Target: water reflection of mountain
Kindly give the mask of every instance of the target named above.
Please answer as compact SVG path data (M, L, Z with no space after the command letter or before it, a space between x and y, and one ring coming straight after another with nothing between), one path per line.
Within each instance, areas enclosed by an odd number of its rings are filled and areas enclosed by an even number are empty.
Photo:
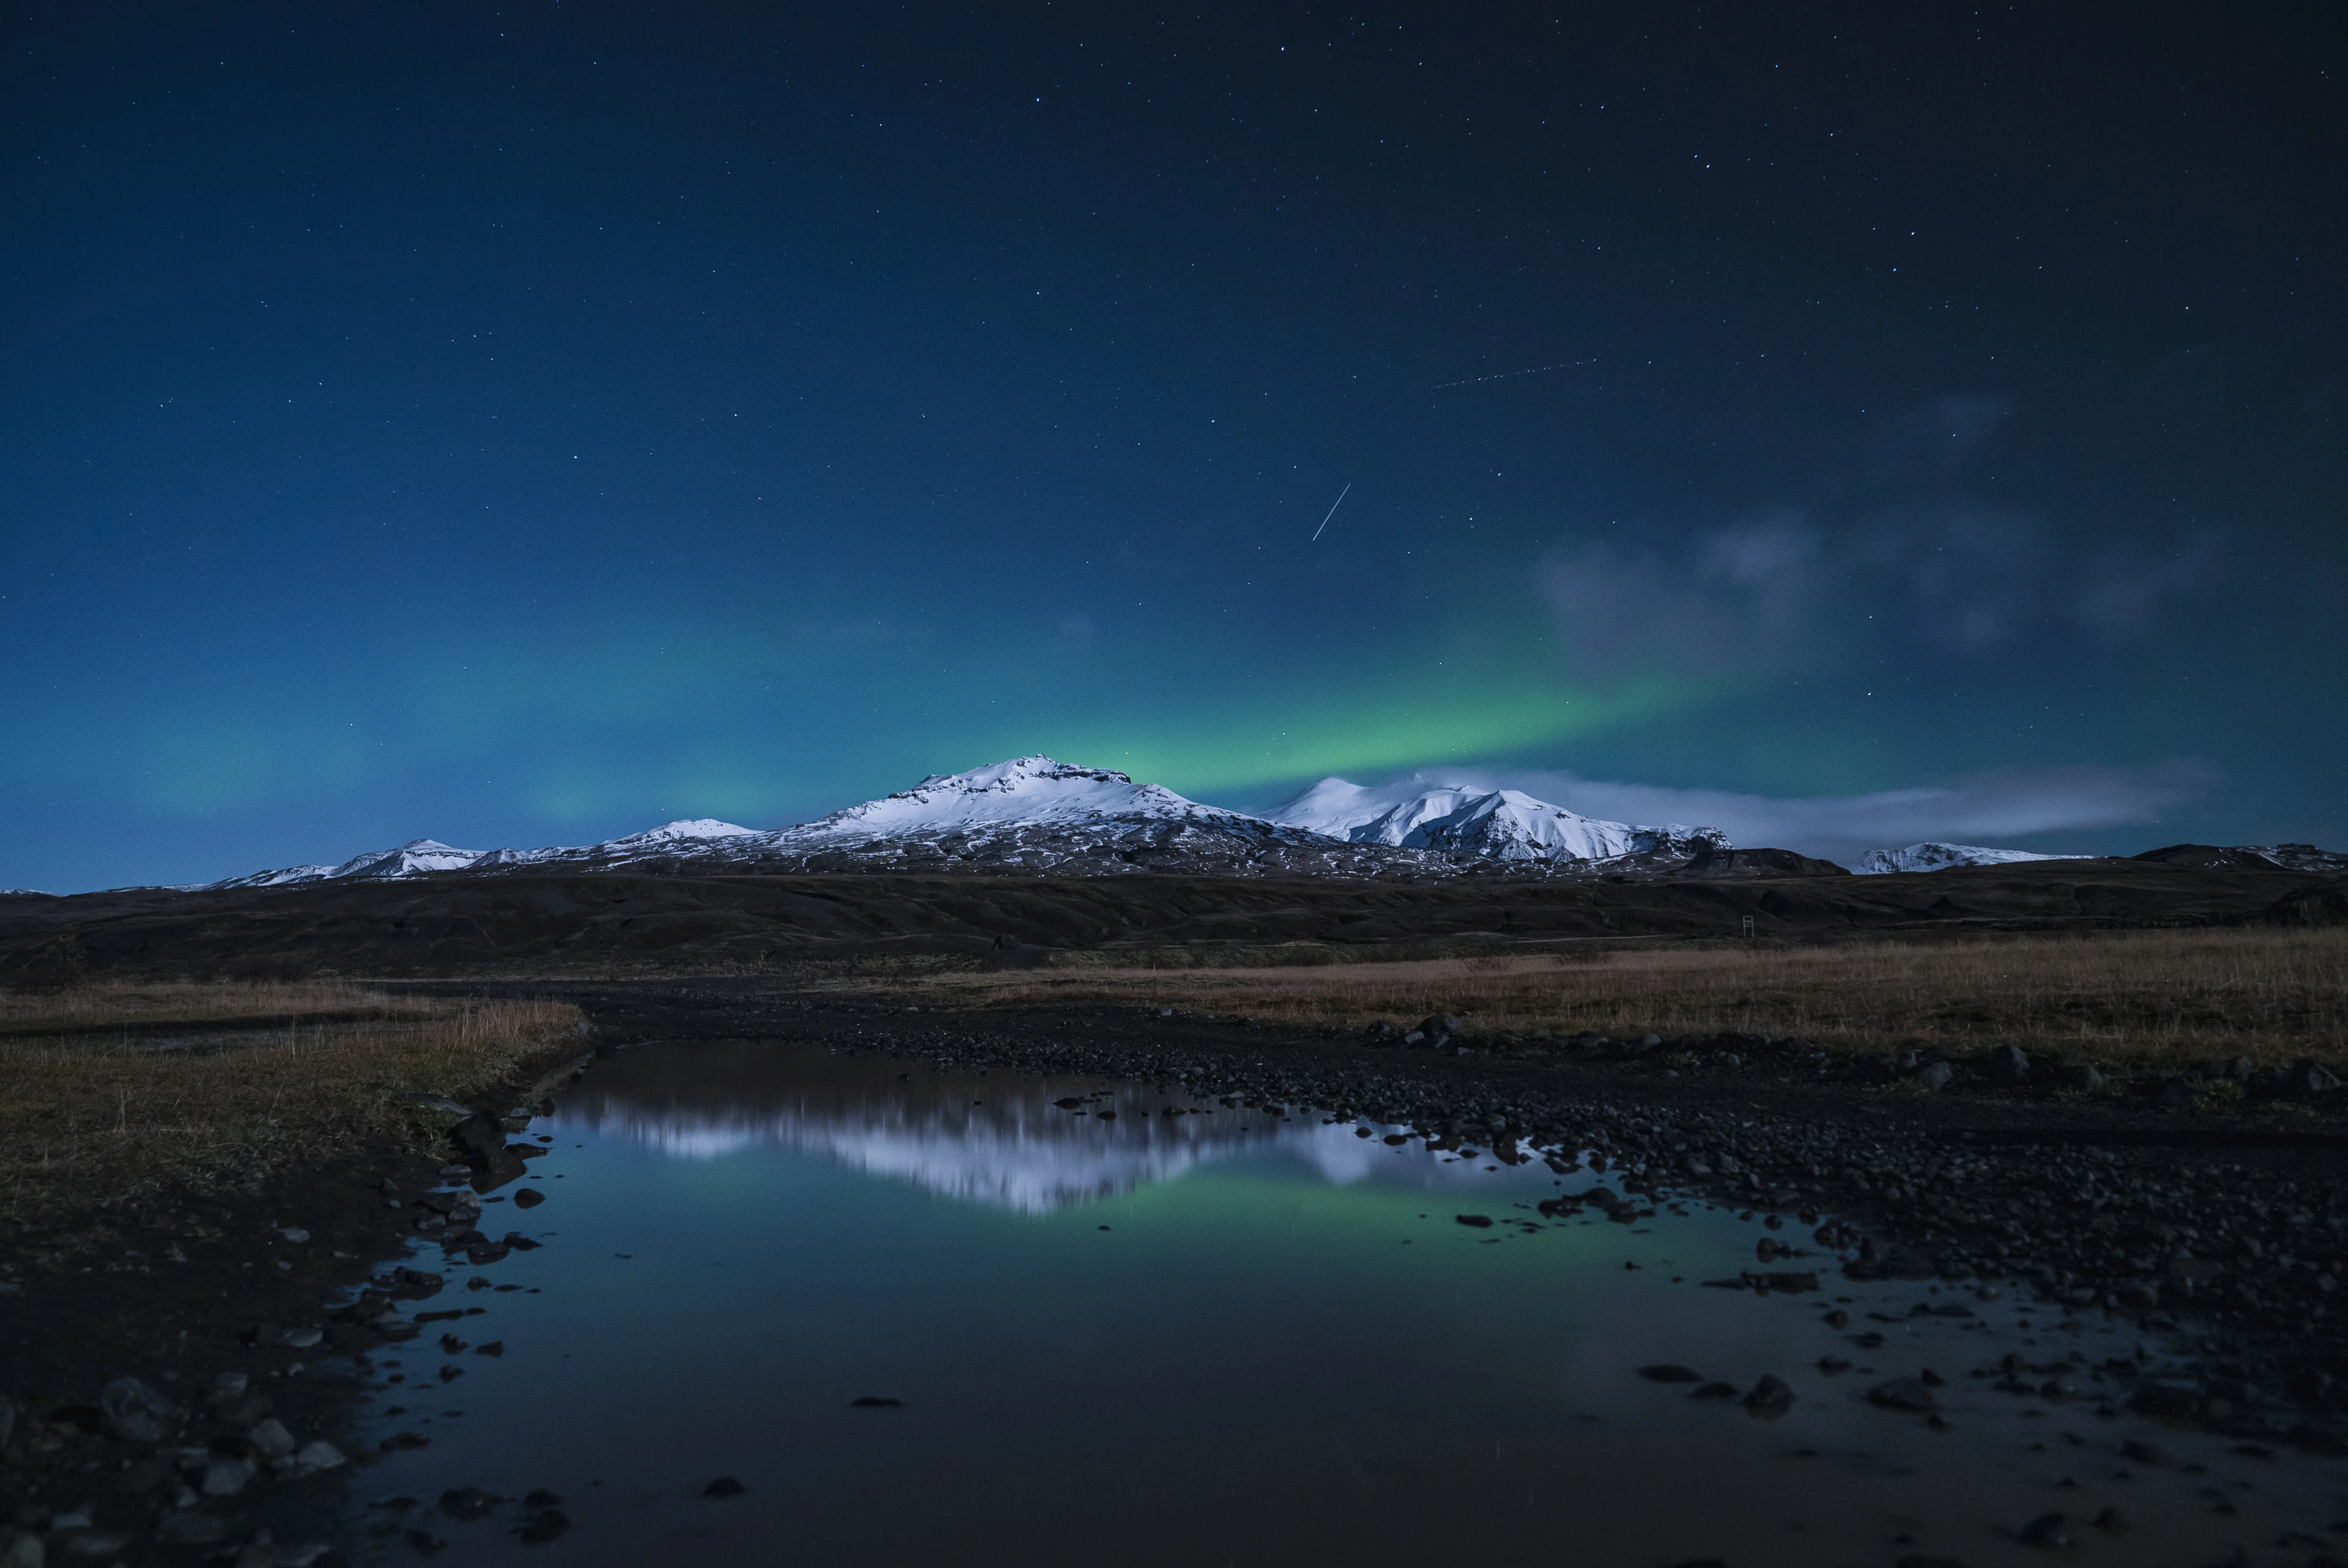
M1200 1163L1256 1150L1292 1151L1337 1183L1359 1180L1392 1151L1355 1136L1353 1123L1326 1127L1308 1112L1283 1122L1262 1111L1226 1109L1130 1086L942 1073L907 1062L747 1042L644 1047L617 1055L564 1099L561 1113L602 1134L647 1145L681 1159L709 1159L765 1146L815 1153L872 1175L905 1181L946 1196L1039 1213L1169 1180ZM1074 1112L1053 1102L1071 1096L1085 1100Z

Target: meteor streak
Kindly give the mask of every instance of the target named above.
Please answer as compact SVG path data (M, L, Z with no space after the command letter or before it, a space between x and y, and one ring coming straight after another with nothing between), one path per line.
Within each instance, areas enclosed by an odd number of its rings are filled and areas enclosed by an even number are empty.
M1475 384L1520 376L1542 373L1556 369L1591 364L1595 360L1563 362L1548 366L1462 379L1437 385L1429 389L1443 389L1447 387Z
M1324 517L1322 523L1316 530L1314 534L1308 542L1317 542L1322 531L1325 529L1327 521L1332 518L1346 495L1350 490L1350 480L1344 489Z

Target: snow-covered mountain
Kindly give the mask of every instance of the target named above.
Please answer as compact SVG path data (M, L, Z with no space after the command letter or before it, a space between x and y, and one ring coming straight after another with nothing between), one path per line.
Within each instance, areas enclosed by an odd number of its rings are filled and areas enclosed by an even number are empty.
M1872 851L1860 857L1850 869L1859 874L1888 874L1900 872L1934 872L1964 867L2087 858L2075 855L2053 855L1984 847L1921 841L1900 849Z
M912 789L727 848L729 855L751 856L772 869L954 869L1082 874L1156 870L1229 874L1303 873L1375 874L1421 869L1422 859L1332 841L1318 833L1189 799L1158 785L1136 783L1124 772L1073 766L1037 754L949 776L932 776Z
M1630 856L1689 856L1708 849L1731 848L1727 836L1718 829L1682 825L1642 826L1589 818L1516 790L1446 786L1366 788L1333 776L1308 789L1272 812L1272 820L1353 841L1433 851L1449 855L1509 861L1612 861Z
M1074 766L1032 755L950 776L930 776L914 788L779 830L757 830L711 820L685 820L591 846L470 851L427 839L358 856L335 866L298 866L198 885L203 889L280 886L331 880L404 879L436 873L559 866L594 870L635 866L705 872L956 871L1096 874L1158 870L1201 874L1437 874L1459 869L1439 858L1377 844L1356 844L1192 800L1117 771Z

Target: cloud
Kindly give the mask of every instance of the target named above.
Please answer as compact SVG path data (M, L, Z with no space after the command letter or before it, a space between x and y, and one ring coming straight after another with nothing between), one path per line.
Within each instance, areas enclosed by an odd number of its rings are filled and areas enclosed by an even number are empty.
M2208 534L2188 542L2164 557L2155 558L2134 545L2108 552L2089 562L2070 611L2074 617L2108 644L2116 644L2147 635L2157 625L2166 599L2185 594L2212 569L2219 552L2218 540Z
M1603 681L1646 670L1692 674L1787 668L1867 646L1880 654L1892 646L1962 660L2028 653L2084 632L2108 647L2153 635L2176 603L2201 584L2221 542L2209 534L2164 547L2157 541L2099 547L2039 513L1979 500L1966 483L1972 466L1987 459L2016 411L2005 399L1948 395L1886 421L1850 477L1819 479L1810 495L1713 527L1655 525L1565 537L1537 563L1535 583L1560 620L1579 677Z
M1559 770L1423 769L1381 787L1398 795L1437 785L1517 789L1591 817L1643 824L1674 823L1719 827L1738 845L1782 847L1846 863L1867 850L1931 841L1995 844L2024 838L2156 823L2166 812L2206 796L2219 780L2215 769L2194 758L2178 758L2147 767L2072 766L1992 770L1937 785L1847 796L1783 797L1591 779Z

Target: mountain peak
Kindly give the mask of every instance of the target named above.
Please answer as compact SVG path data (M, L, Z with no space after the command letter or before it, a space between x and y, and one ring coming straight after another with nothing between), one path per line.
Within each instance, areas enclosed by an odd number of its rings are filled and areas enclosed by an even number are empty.
M1636 854L1685 855L1705 849L1727 849L1730 841L1721 830L1684 825L1642 826L1588 818L1517 789L1427 783L1422 776L1381 788L1365 788L1332 776L1309 788L1272 812L1272 820L1355 842L1377 843L1509 861L1603 861Z

